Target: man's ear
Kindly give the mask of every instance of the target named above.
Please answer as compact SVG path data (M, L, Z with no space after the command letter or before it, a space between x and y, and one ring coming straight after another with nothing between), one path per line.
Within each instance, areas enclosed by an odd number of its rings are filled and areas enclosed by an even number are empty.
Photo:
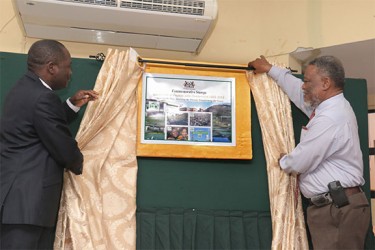
M53 75L54 74L55 74L56 67L55 69L56 65L52 62L48 62L46 67L47 67L48 72Z
M325 89L325 91L329 89L330 89L330 88L332 85L332 80L328 77L324 76L323 78L322 76L322 87L324 91Z

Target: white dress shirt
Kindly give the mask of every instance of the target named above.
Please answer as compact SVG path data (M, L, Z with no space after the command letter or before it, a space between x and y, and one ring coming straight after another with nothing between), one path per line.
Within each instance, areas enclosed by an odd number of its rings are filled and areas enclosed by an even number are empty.
M326 100L319 104L315 111L315 115L301 131L300 143L288 154L283 157L280 161L280 166L286 173L299 173L299 183L300 189L304 196L309 198L322 193L328 192L328 183L339 180L343 187L352 187L362 185L365 183L363 176L363 163L358 132L358 127L355 115L350 104L341 93ZM312 108L304 104L302 87L303 81L293 76L289 70L273 66L268 74L273 78L289 97L294 104L299 108L309 117L312 112Z

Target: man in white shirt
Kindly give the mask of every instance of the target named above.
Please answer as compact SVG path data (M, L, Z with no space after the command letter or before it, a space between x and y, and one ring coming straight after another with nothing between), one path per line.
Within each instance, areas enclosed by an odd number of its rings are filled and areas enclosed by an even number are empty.
M319 57L310 62L306 68L303 81L293 76L289 70L271 65L262 55L261 57L249 63L249 67L253 67L255 73L266 73L275 80L295 105L305 113L310 119L307 125L302 128L300 143L288 154L284 153L280 155L279 165L283 171L299 175L299 186L303 195L310 200L311 205L307 208L307 221L312 238L314 249L363 249L366 235L369 227L370 217L370 208L367 198L360 188L365 182L363 176L363 163L359 140L357 123L355 115L349 102L345 98L343 94L345 73L342 64L337 58L330 56Z

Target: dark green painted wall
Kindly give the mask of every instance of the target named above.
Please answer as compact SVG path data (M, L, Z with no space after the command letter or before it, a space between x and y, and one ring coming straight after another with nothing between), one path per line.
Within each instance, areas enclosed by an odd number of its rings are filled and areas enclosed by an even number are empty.
M259 123L253 101L251 107L253 160L214 160L192 159L138 158L138 167L137 204L138 208L187 208L221 210L242 210L262 212L269 212L269 203L267 177L265 165L265 160ZM365 168L366 192L369 198L369 175L367 98L366 81L362 79L347 79L345 95L352 105L357 117ZM57 92L64 100L79 89L92 89L102 63L89 59L73 59L72 69L73 73L72 80L68 88ZM26 71L26 55L0 52L0 100L2 105L4 97L14 82ZM296 139L298 143L301 126L307 123L308 118L293 106L292 110ZM71 125L72 132L76 134L84 109L79 119ZM370 249L375 244L372 236L367 243Z

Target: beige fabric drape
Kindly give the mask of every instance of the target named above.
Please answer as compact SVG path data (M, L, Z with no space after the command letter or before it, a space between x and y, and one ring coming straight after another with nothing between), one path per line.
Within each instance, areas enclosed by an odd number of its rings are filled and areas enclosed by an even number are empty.
M272 249L284 249L288 250L293 249L308 249L308 245L301 201L301 197L296 184L297 180L295 176L292 176L285 173L278 167L278 160L281 153L289 153L295 146L291 112L291 105L288 97L279 87L274 81L265 74L255 74L249 71L247 75L255 103L262 132L262 136L267 166L268 182L273 235L272 244Z
M64 188L61 200L54 249L136 249L136 185L137 171L136 148L137 120L137 97L136 92L138 83L143 71L137 62L137 53L132 49L120 52L116 50L109 49L105 60L100 71L94 89L101 95L97 101L89 103L80 126L76 139L84 156L83 174L79 176L66 172L64 178Z

